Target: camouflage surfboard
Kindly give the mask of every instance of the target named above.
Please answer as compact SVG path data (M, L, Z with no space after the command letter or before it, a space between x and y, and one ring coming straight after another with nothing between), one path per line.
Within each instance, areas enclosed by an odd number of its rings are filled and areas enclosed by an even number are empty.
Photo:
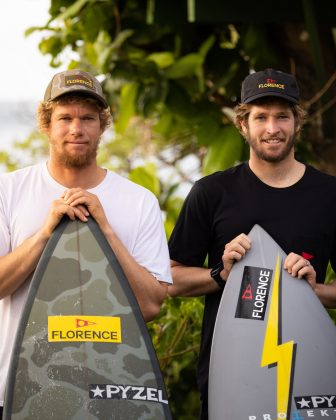
M63 219L48 243L34 274L20 324L12 356L9 378L6 391L4 410L4 420L97 420L119 419L132 420L156 420L171 419L165 387L153 346L137 302L114 254L96 223L91 219L86 223Z
M209 376L209 420L314 420L336 419L336 328L329 315L305 279L292 278L282 267L286 255L277 244L261 227L256 225L249 234L252 241L252 248L240 262L235 263L226 285L219 308L213 337Z

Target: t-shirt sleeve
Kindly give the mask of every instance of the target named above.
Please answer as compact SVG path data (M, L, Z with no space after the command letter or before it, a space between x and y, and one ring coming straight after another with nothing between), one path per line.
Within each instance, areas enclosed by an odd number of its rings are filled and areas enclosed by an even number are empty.
M161 211L156 197L149 194L144 203L143 211L141 221L136 240L136 244L133 250L132 254L135 260L149 271L154 277L163 282L172 283L169 254L166 235L164 229Z
M3 203L3 198L0 190L0 256L2 256L7 255L10 251L10 242L11 244L10 238L7 221L5 214L5 211Z
M208 252L211 232L209 201L203 186L199 181L194 184L183 205L179 216L170 238L169 243L170 258L184 265L199 267L203 266L205 260Z
M330 259L330 263L331 267L336 274L336 231L335 233L332 248L332 253Z

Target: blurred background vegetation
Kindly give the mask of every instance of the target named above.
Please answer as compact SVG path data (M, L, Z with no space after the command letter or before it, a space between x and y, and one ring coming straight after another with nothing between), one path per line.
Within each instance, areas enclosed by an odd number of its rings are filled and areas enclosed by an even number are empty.
M221 2L216 0L79 0L52 0L50 4L50 19L41 27L27 28L27 35L37 30L44 35L39 46L41 53L50 56L50 64L56 70L66 55L68 68L81 68L94 74L101 81L113 114L114 125L102 141L99 158L100 164L124 175L149 189L158 197L163 214L167 236L171 233L186 193L197 178L215 171L225 169L248 158L248 148L232 123L233 109L239 100L241 82L250 71L273 67L294 74L298 80L304 107L308 113L308 119L297 145L297 158L336 176L336 56L335 52L336 26L336 6L323 0L286 0L272 6L264 0L257 2ZM148 324L164 375L174 419L186 420L198 418L199 400L195 377L203 308L203 298L166 299L159 318ZM14 145L20 156L25 155L25 165L44 158L48 152L47 139L37 132L32 132L27 139ZM19 167L24 163L12 153L1 152L0 163L9 171ZM329 278L334 275L330 269Z

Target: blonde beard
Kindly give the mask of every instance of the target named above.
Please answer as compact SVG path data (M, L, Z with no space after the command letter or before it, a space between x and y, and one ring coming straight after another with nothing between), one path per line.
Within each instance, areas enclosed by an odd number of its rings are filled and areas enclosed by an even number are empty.
M98 147L99 146L100 138L96 144L92 143L85 153L81 154L72 154L68 153L63 149L61 152L54 146L52 140L50 143L50 148L52 152L53 158L60 166L64 166L66 168L83 168L89 166L92 162L92 161L96 159Z

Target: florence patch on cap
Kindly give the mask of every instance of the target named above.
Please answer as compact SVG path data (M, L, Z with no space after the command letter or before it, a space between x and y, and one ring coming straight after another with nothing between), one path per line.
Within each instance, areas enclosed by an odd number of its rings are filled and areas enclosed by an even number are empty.
M297 104L299 101L299 89L295 78L290 74L272 69L267 69L262 71L256 72L249 75L245 78L242 84L241 95L241 103L249 103L260 98L269 96L275 96Z
M79 92L84 93L97 99L102 103L105 108L107 108L108 104L104 96L101 85L97 79L87 72L79 70L68 70L56 74L49 83L45 92L44 101L51 101L65 94Z

